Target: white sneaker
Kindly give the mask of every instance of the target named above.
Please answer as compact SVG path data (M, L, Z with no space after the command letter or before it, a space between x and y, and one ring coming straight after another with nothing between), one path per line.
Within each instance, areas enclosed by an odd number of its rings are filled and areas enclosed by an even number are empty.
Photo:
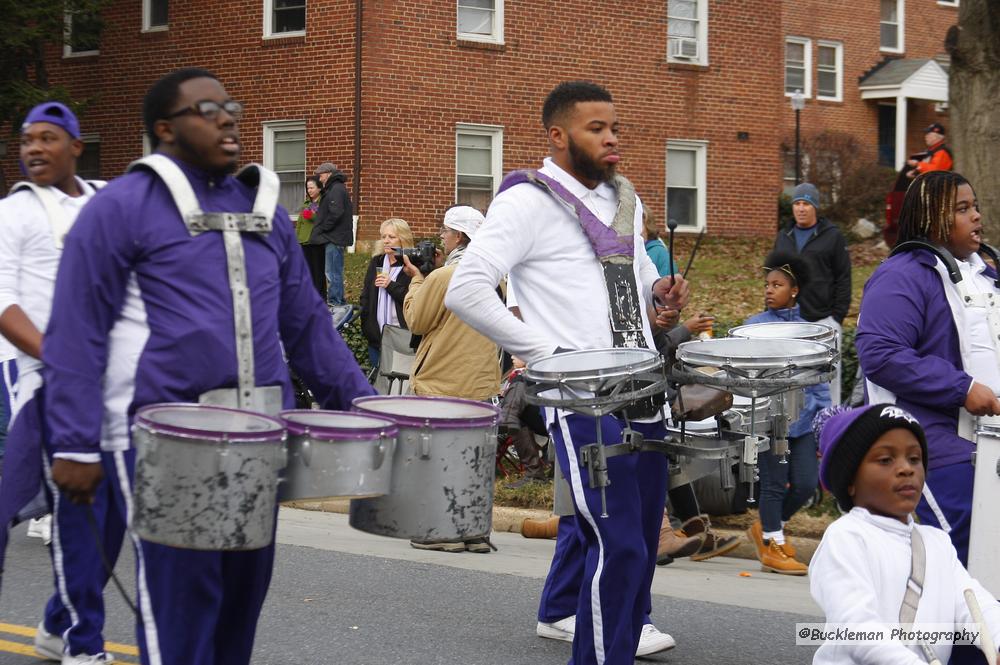
M63 658L64 642L61 636L47 632L44 626L44 622L39 623L34 639L34 649L37 654L43 658L50 660L61 661Z
M669 650L676 646L675 640L669 635L658 630L652 623L643 625L638 646L636 652L636 656L639 657Z
M570 642L574 641L575 627L575 615L550 623L539 621L536 626L536 635L540 637Z
M44 515L43 517L29 520L27 535L29 537L42 539L45 545L49 545L52 539L51 532L51 515Z
M104 653L93 655L81 654L73 656L66 654L62 657L61 665L107 665L114 662L114 657L109 653Z

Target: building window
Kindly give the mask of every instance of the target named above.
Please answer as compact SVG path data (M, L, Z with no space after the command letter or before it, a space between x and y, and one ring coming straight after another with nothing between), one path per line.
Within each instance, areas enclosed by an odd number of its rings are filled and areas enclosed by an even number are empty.
M168 27L168 0L143 0L142 4L143 12L143 31L153 31L166 30Z
M668 0L667 12L668 20L668 60L675 62L688 62L698 64L707 64L707 0Z
M707 143L699 141L678 141L667 142L667 173L666 177L667 203L667 221L675 220L680 230L700 230L705 228L706 214L706 155Z
M294 215L302 205L306 197L305 190L306 166L306 126L304 122L293 121L264 123L264 166L277 173L280 183L279 203Z
M484 212L488 207L500 183L502 172L502 128L478 125L459 125L456 130L456 184L455 203L469 205Z
M467 40L503 43L503 0L457 0L457 28L458 38Z
M84 148L81 156L77 159L76 168L76 174L81 178L85 180L94 180L101 179L101 150L100 137L96 135L82 135L81 138Z
M811 40L797 37L786 37L785 44L785 82L784 87L786 95L793 95L797 90L802 92L807 98L811 96Z
M938 0L938 4L944 6L955 7L959 7L959 0Z
M882 51L897 52L903 52L904 48L903 40L904 10L904 0L881 0L880 37L880 47Z
M64 46L63 53L64 57L95 55L99 53L101 31L103 26L99 12L84 12L74 11L70 2L65 13Z
M283 37L304 35L306 31L306 0L264 0L264 37Z
M843 47L841 43L820 41L817 46L817 98L833 101L842 101L843 53Z

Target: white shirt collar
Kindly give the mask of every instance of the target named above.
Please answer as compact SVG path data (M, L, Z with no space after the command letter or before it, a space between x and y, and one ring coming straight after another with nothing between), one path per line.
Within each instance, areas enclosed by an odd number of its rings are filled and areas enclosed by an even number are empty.
M588 188L573 176L554 162L550 156L543 159L543 168L547 171L562 184L575 196L580 199L594 195L609 201L615 201L617 192L613 186L606 182L601 182L593 189Z
M985 271L987 266L978 253L971 254L966 260L955 259L961 269L969 272L972 274L979 274Z
M71 197L60 189L54 186L49 186L49 190L55 195L60 205L63 205L67 200L74 199L85 201L90 197L94 195L95 191L91 185L77 176L74 176L81 191L81 196L77 197Z
M867 522L884 530L903 535L909 535L915 524L912 514L908 516L908 521L905 525L897 519L873 514L864 507L854 506L851 511L851 514L866 522Z

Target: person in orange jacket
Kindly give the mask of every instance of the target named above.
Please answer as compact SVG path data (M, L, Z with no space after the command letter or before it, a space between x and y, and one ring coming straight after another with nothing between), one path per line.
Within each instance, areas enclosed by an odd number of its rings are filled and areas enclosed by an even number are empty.
M945 128L939 123L933 123L925 129L925 141L928 149L922 160L911 159L906 162L912 169L907 174L910 178L914 178L918 175L932 171L950 171L953 167L953 157L951 151L945 144Z

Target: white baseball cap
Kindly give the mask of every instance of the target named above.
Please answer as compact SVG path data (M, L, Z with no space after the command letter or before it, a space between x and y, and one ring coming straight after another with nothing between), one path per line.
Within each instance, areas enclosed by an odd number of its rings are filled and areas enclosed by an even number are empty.
M445 212L443 224L448 228L464 233L471 239L485 220L483 214L470 206L463 205L451 208Z

